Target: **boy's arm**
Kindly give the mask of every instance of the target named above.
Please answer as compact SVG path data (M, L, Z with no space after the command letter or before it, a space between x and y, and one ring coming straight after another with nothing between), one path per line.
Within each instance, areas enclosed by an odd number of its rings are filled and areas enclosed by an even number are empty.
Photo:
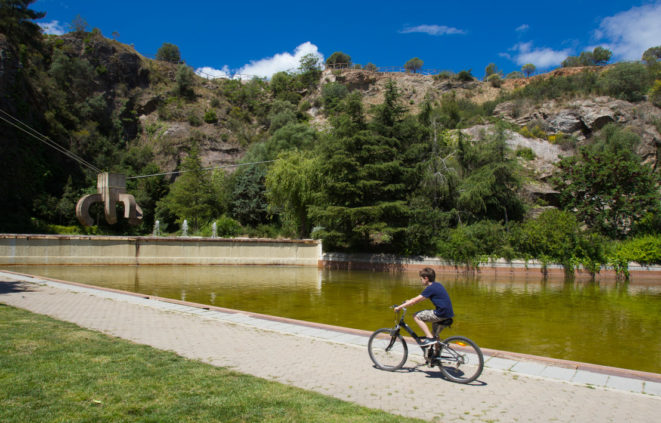
M426 298L421 295L419 295L411 299L407 300L403 303L395 308L395 312L397 312L403 308L405 308L415 304L426 299Z

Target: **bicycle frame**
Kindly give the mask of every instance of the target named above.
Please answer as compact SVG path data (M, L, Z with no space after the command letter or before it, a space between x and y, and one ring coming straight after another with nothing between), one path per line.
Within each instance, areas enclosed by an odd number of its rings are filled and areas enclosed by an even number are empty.
M421 340L421 336L420 338L415 332L405 321L405 316L408 309L404 308L400 318L391 332L391 336L393 336L393 338L400 333L400 329L402 328L412 337L420 347ZM393 346L390 344L389 348Z

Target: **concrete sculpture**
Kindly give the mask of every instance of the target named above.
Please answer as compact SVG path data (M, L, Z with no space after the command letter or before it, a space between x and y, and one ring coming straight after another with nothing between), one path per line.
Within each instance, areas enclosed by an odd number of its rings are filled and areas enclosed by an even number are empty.
M97 175L97 193L86 195L80 198L76 206L76 215L80 223L85 226L92 226L95 222L89 214L89 209L92 204L99 202L104 203L104 212L106 221L110 224L114 224L117 222L116 209L116 203L121 202L124 206L124 216L131 225L137 225L142 221L143 215L142 209L136 202L134 196L126 192L126 179L125 175L105 172Z

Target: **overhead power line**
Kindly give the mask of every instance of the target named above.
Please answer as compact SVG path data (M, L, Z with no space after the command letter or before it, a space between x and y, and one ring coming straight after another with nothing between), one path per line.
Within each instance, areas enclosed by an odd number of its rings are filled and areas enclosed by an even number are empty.
M224 168L244 166L261 164L274 162L277 160L267 160L269 161L252 162L248 163L244 163L229 165L225 165L203 168L202 169L203 171L207 171L212 170ZM146 175L132 176L125 178L128 179L136 179L157 176L161 176L179 174L189 172L191 172L187 170L182 170L178 171L175 171L159 173L150 174Z
M97 173L103 173L100 169L85 160L69 150L61 146L46 136L42 134L27 124L16 118L0 108L0 119L12 126L27 134L72 159L84 166L93 170Z

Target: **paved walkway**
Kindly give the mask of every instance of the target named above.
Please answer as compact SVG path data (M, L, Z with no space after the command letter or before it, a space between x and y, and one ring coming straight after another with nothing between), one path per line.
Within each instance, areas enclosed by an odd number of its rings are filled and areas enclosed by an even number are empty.
M424 366L421 355L412 355L402 371L391 373L375 369L366 353L367 332L306 323L104 289L0 271L0 302L160 349L170 350L186 357L325 394L373 408L434 421L446 419L481 422L493 421L508 422L512 421L645 422L657 421L661 413L661 375L622 370L486 350L486 367L478 381L470 385L455 384L442 379L438 371Z

